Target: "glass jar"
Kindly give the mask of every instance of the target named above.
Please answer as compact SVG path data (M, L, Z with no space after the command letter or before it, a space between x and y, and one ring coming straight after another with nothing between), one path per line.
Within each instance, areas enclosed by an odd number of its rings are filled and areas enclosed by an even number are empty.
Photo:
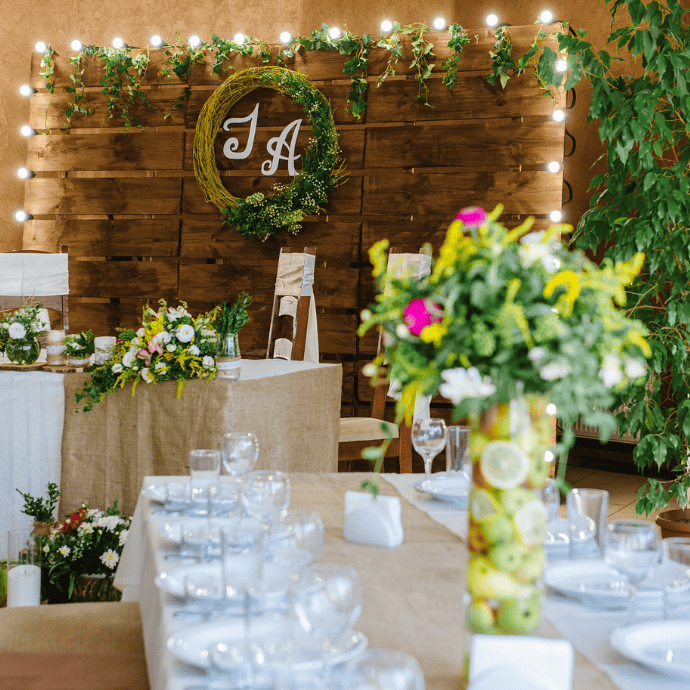
M6 354L10 361L19 364L33 364L39 357L41 348L39 343L35 338L15 340L11 338L7 341L6 348Z
M216 357L217 377L227 381L236 381L240 379L241 367L241 353L238 341L238 333L226 333L224 334L219 334L218 340Z

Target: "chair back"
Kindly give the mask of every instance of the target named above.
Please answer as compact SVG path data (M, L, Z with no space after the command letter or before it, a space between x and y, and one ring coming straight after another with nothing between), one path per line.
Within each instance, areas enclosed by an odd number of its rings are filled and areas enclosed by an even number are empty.
M316 312L313 297L313 289L316 248L305 248L303 252L292 252L286 248L282 248L279 258L269 334L267 358L279 358L298 361L306 360L318 362L318 332L316 324Z

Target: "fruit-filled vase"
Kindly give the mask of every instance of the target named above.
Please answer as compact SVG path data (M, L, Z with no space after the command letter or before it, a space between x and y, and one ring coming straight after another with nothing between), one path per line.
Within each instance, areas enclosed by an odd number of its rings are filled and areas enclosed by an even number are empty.
M472 463L472 484L469 501L467 584L469 599L466 611L466 629L469 634L532 634L540 627L543 593L542 574L545 562L544 546L547 512L542 496L542 490L550 473L552 454L547 452L551 442L551 421L546 411L547 401L544 397L526 395L510 401L497 403L481 414L470 418L470 452ZM470 643L464 647L469 652Z

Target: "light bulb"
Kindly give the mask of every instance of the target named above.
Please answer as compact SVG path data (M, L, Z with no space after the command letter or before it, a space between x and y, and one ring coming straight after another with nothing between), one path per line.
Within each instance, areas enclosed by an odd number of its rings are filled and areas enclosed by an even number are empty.
M283 31L280 35L280 39L281 43L286 44L290 43L292 39L292 35L287 31Z
M541 23L546 24L548 24L552 22L553 16L551 12L548 10L546 10L541 13L539 18Z
M161 36L157 35L155 35L151 37L150 41L151 45L157 48L163 45L164 42Z
M32 217L25 211L20 209L15 212L15 219L19 222L24 222L30 219Z
M551 221L555 222L559 222L562 218L562 214L560 210L555 210L551 212L549 216Z
M555 404L553 403L549 403L546 407L546 411L549 415L553 416L557 414L557 408Z
M552 462L553 461L555 456L554 455L552 451L548 450L546 450L544 456L544 461L548 463Z
M341 32L339 28L335 27L334 27L330 29L329 34L330 38L336 40L334 39L338 39L341 35Z
M125 43L123 39L119 37L117 37L113 40L112 44L115 49L119 50L124 48L126 44Z
M387 33L391 31L393 27L392 21L388 20L383 20L381 23L380 28L382 33Z
M554 174L559 172L560 171L562 167L560 163L556 161L550 161L547 167L549 172L554 173Z
M555 109L552 115L553 120L557 122L561 122L565 119L565 115L564 111L560 109Z
M76 39L72 41L70 45L71 49L75 52L79 52L81 51L83 46L81 42L77 39Z
M35 176L35 172L31 171L24 167L22 167L18 169L17 174L20 179L28 179Z
M244 35L244 34L237 32L234 37L234 42L238 44L244 44L244 43L246 39Z
M35 49L37 52L45 54L47 52L48 48L47 44L42 41L38 41L35 45Z
M557 61L555 65L555 69L559 72L564 72L567 70L568 64L566 59L562 58Z
M26 84L25 84L21 86L19 90L21 95L28 97L32 95L35 93L35 89L34 89L30 86Z
M498 19L497 15L493 14L491 14L486 17L486 22L487 26L492 27L496 26L498 23Z
M434 28L439 31L443 31L446 28L447 24L444 18L440 17L438 17L434 20L433 24Z
M22 136L29 137L33 136L35 134L35 130L31 127L29 125L25 125L21 127L20 131L22 135Z
M201 45L201 39L196 35L192 35L189 39L189 45L194 48L195 48Z

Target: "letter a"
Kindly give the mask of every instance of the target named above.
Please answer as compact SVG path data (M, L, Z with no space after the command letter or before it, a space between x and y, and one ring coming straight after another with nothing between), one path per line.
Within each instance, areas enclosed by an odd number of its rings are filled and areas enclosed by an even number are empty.
M294 121L284 128L280 136L272 138L267 142L267 150L273 159L264 161L261 168L263 175L268 176L273 175L278 168L280 160L288 160L288 171L291 176L297 176L294 164L302 155L295 156L295 148L300 125L302 120ZM288 146L288 156L283 156L281 152L284 146ZM289 146L287 143L287 137L291 130L293 130Z

